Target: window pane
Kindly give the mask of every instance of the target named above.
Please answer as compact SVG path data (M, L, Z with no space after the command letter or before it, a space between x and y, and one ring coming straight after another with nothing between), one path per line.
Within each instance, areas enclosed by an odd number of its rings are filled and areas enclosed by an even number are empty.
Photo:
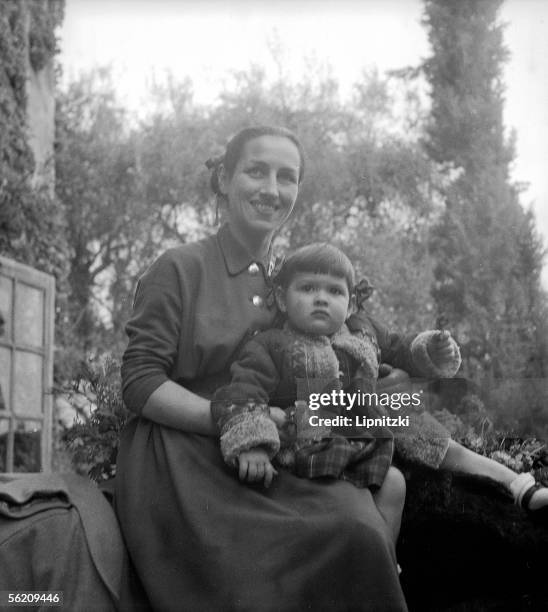
M5 419L0 419L0 472L5 472L7 468L7 443L9 427L9 421Z
M14 471L19 472L35 472L40 471L41 463L41 439L42 435L40 422L28 421L17 421L15 425L14 442Z
M10 396L10 386L11 360L11 351L3 347L0 347L0 411L9 409L8 403Z
M12 328L12 323L11 318L13 282L11 279L0 275L0 311L5 321L4 334L3 339L8 341L11 340Z
M43 399L42 388L42 366L43 358L35 354L23 351L16 351L15 358L14 402L13 409L18 415L41 416Z
M15 342L18 344L25 344L37 347L42 347L44 340L43 336L44 298L43 291L25 284L18 283L16 286L15 307Z

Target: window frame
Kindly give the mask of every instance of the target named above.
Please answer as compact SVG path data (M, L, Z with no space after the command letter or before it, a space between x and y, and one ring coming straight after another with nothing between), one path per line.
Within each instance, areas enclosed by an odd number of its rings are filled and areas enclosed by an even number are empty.
M5 407L0 412L0 422L8 423L5 473L14 473L15 433L19 422L41 422L40 443L40 472L51 472L52 444L53 381L55 293L55 278L50 275L0 255L0 276L6 278L11 285L11 301L9 312L2 312L6 322L5 327L6 331L0 338L0 347L8 350L10 355L9 390L2 389ZM15 382L18 375L16 371L16 355L18 351L41 356L42 363L41 415L19 414L14 411ZM15 335L15 313L17 289L21 284L43 292L42 323L42 346L36 346L18 341Z

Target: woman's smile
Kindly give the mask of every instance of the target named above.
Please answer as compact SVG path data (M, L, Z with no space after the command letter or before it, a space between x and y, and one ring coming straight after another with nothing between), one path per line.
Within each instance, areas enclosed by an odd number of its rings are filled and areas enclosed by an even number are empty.
M257 201L252 201L250 202L253 208L260 213L265 215L272 214L279 210L280 206L279 202L268 201L264 200Z

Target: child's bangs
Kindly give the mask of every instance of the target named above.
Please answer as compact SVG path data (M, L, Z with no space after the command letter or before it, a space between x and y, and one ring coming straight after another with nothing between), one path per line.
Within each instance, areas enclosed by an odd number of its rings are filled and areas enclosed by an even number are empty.
M277 283L284 287L288 286L295 275L301 273L327 274L345 279L348 286L349 292L352 292L355 282L354 269L349 259L344 253L334 246L327 244L313 244L301 248L287 258L276 280Z

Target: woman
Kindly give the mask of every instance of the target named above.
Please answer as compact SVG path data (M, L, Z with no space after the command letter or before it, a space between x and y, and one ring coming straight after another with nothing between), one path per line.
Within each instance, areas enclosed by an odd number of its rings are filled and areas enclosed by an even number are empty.
M221 161L215 165L211 185L226 207L227 222L214 237L168 251L160 257L138 283L133 316L127 327L129 341L122 367L124 398L129 408L139 416L127 424L118 454L117 511L130 554L153 607L158 610L227 611L373 610L398 611L407 609L399 582L391 534L368 493L342 481L316 482L282 473L268 489L240 484L222 460L211 418L209 396L229 379L229 367L243 341L256 331L270 327L277 312L269 296L268 275L272 235L292 214L304 170L304 155L295 135L281 128L260 127L243 130L231 140Z

